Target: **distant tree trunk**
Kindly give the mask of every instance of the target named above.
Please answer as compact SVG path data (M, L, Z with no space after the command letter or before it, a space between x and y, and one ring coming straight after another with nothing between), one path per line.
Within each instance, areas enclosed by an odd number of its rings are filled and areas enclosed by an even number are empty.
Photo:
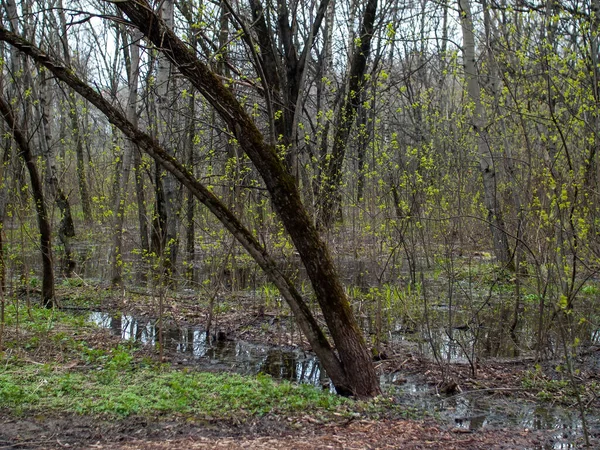
M0 71L0 79L6 88L6 93L5 97L8 99L14 99L27 89L25 79L31 77L28 64L29 60L17 52L10 52L10 58L7 71ZM22 205L27 203L28 189L23 189L27 184L25 177L26 170L23 161L18 152L14 153L10 151L4 155L12 160L14 167L13 171L16 184L21 188L16 188L13 194L16 197L20 197ZM22 3L20 12L14 0L6 0L3 5L11 30L16 33L20 32L24 35L27 35L27 23L22 23L19 12L25 13L29 5L25 2ZM30 103L16 112L19 116L15 118L15 122L22 120L31 109L31 101ZM21 273L23 280L26 270L23 261L18 261L17 265ZM13 144L9 129L7 134L2 134L8 138L7 145L12 148ZM13 74L8 83L4 84L6 74ZM2 191L6 192L6 187L3 187ZM15 78L14 74L20 75Z
M117 174L117 183L112 210L115 212L113 231L113 244L111 252L111 272L112 270L111 282L113 286L119 286L123 284L121 251L123 243L122 241L125 212L126 199L133 156L137 149L133 141L127 140L123 153L121 174ZM141 33L134 32L132 38L132 42L128 43L125 30L123 30L123 42L126 53L126 62L128 77L129 90L126 108L126 117L137 129L138 125L138 116L136 111L136 107L138 99L138 89L140 56L139 41L142 37Z
M174 283L178 255L179 241L178 229L179 225L179 214L181 202L177 197L177 187L175 179L170 173L159 172L157 179L157 187L163 191L157 194L157 201L162 201L162 220L156 223L164 227L160 229L163 238L161 252L162 262L169 284ZM158 69L156 81L157 103L157 121L158 139L162 146L174 155L175 139L174 131L175 117L173 110L175 83L171 63L163 54L158 55ZM174 22L174 5L173 0L166 0L161 3L160 16L167 26L172 30Z
M75 151L77 163L77 177L82 209L85 222L89 224L92 222L92 211L90 195L87 183L86 166L84 150L84 139L80 124L79 112L75 98L74 93L67 93L72 140ZM65 16L62 0L59 0L57 9L59 14L61 29L61 40L64 59L68 66L72 66L71 56L67 40L68 32L68 25Z
M54 289L54 276L51 237L51 226L44 201L42 180L35 164L35 158L29 146L29 142L24 132L19 128L9 105L4 99L0 97L0 111L19 149L30 176L31 188L38 220L38 224L40 233L40 245L42 260L42 303L46 308L53 308L56 304Z
M5 168L10 160L11 154L11 145L8 141L4 148L0 162L0 300L2 303L2 307L4 307L4 299L6 276L6 270L4 252L4 244L3 240L4 232L4 222L6 215L6 210L9 198L9 192L5 175ZM4 126L0 130L4 136Z
M241 153L238 146L232 143L227 138L225 145L227 152L227 159L224 171L228 178L229 186L226 186L226 194L229 198L229 203L238 215L244 214L243 191L241 187L242 181L241 168L242 162ZM219 42L219 59L216 65L216 73L225 79L231 78L231 71L226 63L229 59L229 55L227 49L227 45L229 38L229 16L228 9L222 0L220 7ZM217 120L216 115L213 112L211 120L214 124ZM196 45L196 40L193 44Z
M356 201L358 205L362 202L364 194L365 166L367 149L370 142L372 142L373 137L372 135L374 120L369 121L369 118L373 119L373 117L369 117L369 111L367 108L361 107L358 113L358 128L360 137L357 147L357 168ZM362 104L366 101L367 93L364 89L360 99ZM373 101L375 98L375 91L369 94L373 96Z
M340 211L341 203L340 187L342 180L342 170L351 130L356 118L357 110L360 102L367 62L370 52L377 6L377 0L368 0L365 9L361 28L360 37L355 43L351 59L347 88L344 100L338 112L335 123L332 153L321 163L325 165L323 180L323 184L320 196L321 202L318 219L320 225L324 228L330 228L333 224Z
M187 191L186 220L186 257L187 263L186 276L187 280L193 283L196 281L195 260L195 205L196 201L193 195ZM189 124L189 129L190 137L188 141L189 150L188 155L188 166L192 172L195 166L194 149L193 141L194 123L192 119ZM190 100L189 112L193 118L195 101L192 96Z
M525 210L522 205L521 192L523 188L516 176L517 172L515 166L516 159L513 154L512 143L509 138L508 129L504 115L499 110L499 104L501 96L501 90L500 83L502 78L499 71L498 62L494 59L495 43L496 39L495 34L496 27L492 20L490 12L490 7L487 0L482 0L484 20L484 26L486 41L485 63L488 68L488 75L483 85L490 91L493 102L493 114L497 114L497 121L504 137L504 150L505 154L504 161L505 172L509 179L508 187L512 204L512 209L515 213L514 220L516 226L513 233L515 239L512 263L515 269L515 305L513 311L513 317L509 328L511 337L514 343L514 356L518 356L520 345L517 330L520 325L523 310L520 290L522 271L521 263L524 261L523 236L524 231L527 227ZM530 149L528 134L524 134L525 147Z
M167 243L166 231L167 223L167 216L165 204L165 200L161 168L156 162L154 165L154 210L152 218L151 237L150 241L151 251L153 255L160 258L164 253Z
M75 97L68 93L69 117L71 121L71 134L77 157L77 178L84 220L89 224L92 220L92 209L85 168L85 160L83 140L83 133L80 126L79 114ZM65 248L65 262L69 272L74 269L75 261L71 258L70 239L75 236L75 228L72 217L70 203L61 188L56 177L56 169L52 152L48 149L48 162L53 164L51 173L47 177L57 204L62 214L62 218L59 228L59 237ZM71 54L68 41L68 27L62 0L59 0L57 9L60 22L60 40L66 64L71 65ZM46 116L45 127L46 133L50 137L50 127Z
M75 229L70 206L68 199L59 183L57 175L56 159L51 144L51 128L49 116L50 94L47 80L41 85L41 92L39 96L39 109L41 118L40 123L40 131L43 136L40 140L40 144L46 165L45 170L45 180L50 192L50 193L61 213L61 218L58 230L58 236L64 250L64 256L61 264L64 275L68 277L72 276L76 266L72 250L71 240L75 235Z
M133 155L133 160L135 175L134 179L135 181L135 187L138 217L141 250L143 255L147 255L150 251L150 245L148 225L148 220L145 196L144 173L141 157L139 150L136 148Z
M69 94L69 106L71 125L71 129L72 137L74 140L75 151L77 160L77 176L84 220L88 223L92 223L92 211L90 197L87 184L86 167L83 140L83 134L80 128L79 122L79 115L76 103L73 96Z
M600 165L598 160L600 156L600 108L596 107L590 109L588 148L588 155L585 159L584 172L584 178L585 188L591 192L595 192L594 196L584 196L590 211L590 217L600 217ZM595 105L600 105L600 0L592 0L590 7L592 13L591 18L589 38L589 56L590 78L591 89ZM592 221L591 230L596 236L600 235L600 224L596 221ZM596 254L600 253L600 242L596 242L594 246Z
M513 255L510 250L501 207L497 194L496 171L494 161L489 144L489 138L486 129L486 117L481 98L481 89L478 70L476 64L474 30L469 0L458 0L463 40L463 60L468 94L474 105L473 118L473 130L476 134L480 167L483 181L484 195L484 204L487 211L487 217L492 237L495 255L500 262L508 268L514 269Z
M329 133L331 121L327 113L329 111L334 111L341 97L339 93L335 95L329 85L332 80L334 72L333 63L333 40L335 9L335 1L331 1L328 6L325 18L325 27L323 31L323 44L321 53L317 64L316 85L316 109L317 113L316 124L316 129L312 131L317 136L316 143L316 155L312 155L313 169L315 173L312 182L312 205L315 217L319 212L321 205L320 197L321 193L324 165L321 163L326 160L329 146Z
M196 230L195 223L196 200L191 192L187 191L185 214L186 222L185 227L186 231L185 250L186 266L185 275L186 279L194 284L196 280L195 258L196 260L195 247ZM187 134L185 138L187 166L192 174L194 174L196 165L195 148L196 133L197 129L196 108L196 97L194 88L191 85L188 99L187 112L187 116L185 128ZM225 67L226 53L228 34L228 27L229 21L226 6L221 2L220 7L219 45L220 53L216 66ZM191 6L188 2L182 2L178 5L187 21L190 47L196 49L197 43L195 25L197 22L192 11Z
M591 13L590 34L589 45L592 92L596 105L600 104L600 0L592 0L590 5ZM591 110L592 120L591 134L588 154L585 165L585 178L586 186L597 192L600 182L600 166L598 163L598 155L600 152L600 111L597 107ZM595 204L595 208L599 207Z

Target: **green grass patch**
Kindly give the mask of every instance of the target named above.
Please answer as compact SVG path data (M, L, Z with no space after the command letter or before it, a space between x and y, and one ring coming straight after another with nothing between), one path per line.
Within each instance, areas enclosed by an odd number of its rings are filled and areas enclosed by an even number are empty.
M85 317L60 311L36 307L17 309L17 304L9 304L6 309L5 320L6 330L11 331L4 341L6 352L0 354L0 405L18 414L41 412L96 414L113 417L126 417L132 415L192 415L205 418L242 420L249 417L271 413L289 415L302 413L325 414L344 409L353 402L311 386L275 381L267 375L245 376L228 373L221 374L173 369L143 356L144 352L132 343L108 344L94 335L96 327L87 322Z
M298 385L286 382L276 382L267 376L244 377L236 374L176 371L159 367L143 367L135 366L123 356L123 351L92 370L63 370L59 366L23 364L4 364L0 370L0 404L18 413L37 411L57 411L84 414L99 414L122 417L131 415L188 414L209 418L234 418L238 420L251 416L275 413L287 415L309 411L326 413L335 411L348 404L349 400L322 391L307 385Z
M36 332L47 331L53 329L58 323L64 326L83 327L88 324L86 317L82 315L74 315L68 312L57 309L52 309L34 306L28 307L15 301L10 301L6 303L5 312L4 323L6 327L15 327L18 325L21 329Z
M335 395L313 386L274 380L268 375L246 376L229 373L214 373L185 370L158 363L147 350L132 342L120 342L103 334L83 316L39 307L17 308L16 302L7 305L5 319L4 352L0 352L0 406L16 415L41 413L94 415L118 419L134 415L149 416L194 417L204 419L225 419L239 422L254 417L270 414L290 417L309 415L319 421L359 414L371 417L385 416L397 408L392 399L379 398L369 402L358 402Z

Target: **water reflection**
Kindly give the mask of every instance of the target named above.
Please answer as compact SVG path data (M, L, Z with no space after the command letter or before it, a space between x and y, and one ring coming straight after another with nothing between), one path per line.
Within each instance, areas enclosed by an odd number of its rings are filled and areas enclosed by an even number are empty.
M382 379L382 384L386 392L393 396L396 403L411 408L427 411L452 427L472 431L476 431L485 428L513 428L518 432L529 430L535 431L539 430L546 431L547 441L534 449L539 450L555 450L580 448L583 434L582 422L577 410L538 404L509 397L501 397L475 391L449 396L437 395L435 386L426 384L414 376L405 376L400 372L385 375ZM590 414L586 418L589 429L595 435L600 428L600 417Z
M265 373L275 378L316 385L324 384L325 376L316 357L299 349L291 348L274 348L269 346L253 344L248 342L219 339L206 339L205 331L199 327L163 327L162 332L163 349L167 352L177 353L197 362L198 364L219 365L230 370L245 374ZM88 320L110 330L123 339L155 346L159 341L159 327L156 321L138 318L127 315L113 315L103 312L91 312Z

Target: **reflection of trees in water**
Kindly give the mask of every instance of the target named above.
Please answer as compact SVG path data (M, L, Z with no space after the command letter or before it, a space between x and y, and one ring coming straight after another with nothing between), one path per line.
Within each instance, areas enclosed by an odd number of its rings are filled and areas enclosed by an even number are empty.
M122 336L122 315L118 314L119 315L115 315L110 318L110 328L113 333L117 335Z
M296 380L297 378L297 366L296 368L297 358L289 352L283 352L279 350L273 350L268 353L260 369L260 371L275 377L283 379Z
M169 352L189 355L190 359L215 361L228 365L230 369L241 373L254 374L261 372L270 375L275 378L314 384L325 384L326 377L315 357L307 357L303 352L253 344L242 341L226 340L224 334L207 337L202 329L190 327L164 327L162 331L163 348ZM106 313L94 312L89 318L103 328L109 328L113 333L123 339L148 344L155 345L158 340L158 324L151 320L118 314L113 316Z
M195 341L195 337L196 331L192 328L185 328L181 329L177 329L180 334L180 338L175 344L173 350L179 353L191 354L189 356L194 356Z
M168 327L163 329L162 334L163 340L162 344L164 349L174 351L178 351L178 348L181 341L185 339L186 334L186 330L174 327Z
M227 362L239 360L241 361L245 360L244 355L238 352L238 346L234 342L225 340L212 340L210 337L207 341L207 347L205 355L211 359L221 360Z
M263 363L258 369L260 372L268 374L276 378L319 385L327 385L327 376L321 368L316 358L311 358L297 352L281 350L270 350L267 355Z

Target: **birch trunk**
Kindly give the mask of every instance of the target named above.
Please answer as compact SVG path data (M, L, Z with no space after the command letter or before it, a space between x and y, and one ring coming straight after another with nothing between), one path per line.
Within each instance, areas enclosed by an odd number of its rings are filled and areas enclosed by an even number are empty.
M496 258L508 268L514 269L513 257L509 247L500 203L497 195L496 170L486 128L487 124L486 114L481 99L481 88L476 63L474 29L469 0L458 0L463 40L463 61L467 86L467 92L474 106L472 122L473 130L476 135L480 169L482 177L484 194L484 205L487 211L487 220L489 224Z

